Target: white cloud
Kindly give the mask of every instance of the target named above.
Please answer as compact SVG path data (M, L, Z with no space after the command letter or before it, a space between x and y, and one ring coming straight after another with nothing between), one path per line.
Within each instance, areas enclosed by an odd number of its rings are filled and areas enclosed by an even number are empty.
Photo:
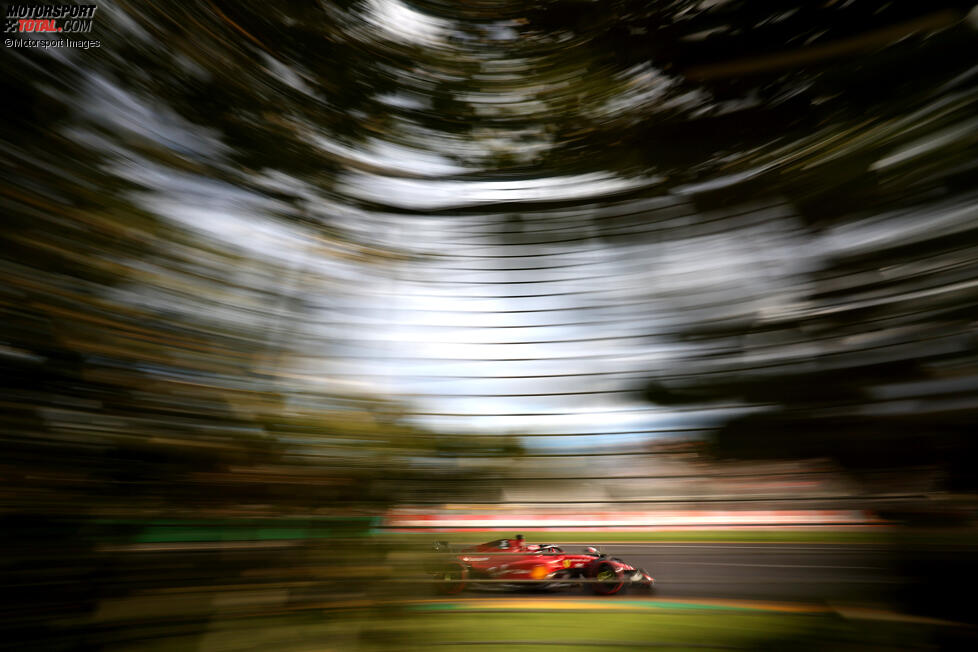
M367 0L367 12L364 18L367 22L381 29L391 38L411 43L433 46L443 45L449 26L448 22L417 11L407 6L398 0Z
M511 181L469 181L405 179L365 173L346 173L339 186L347 193L360 199L373 200L404 208L436 210L443 208L506 202L547 201L595 198L616 192L650 186L658 182L658 177L621 178L608 173L600 172L580 175Z

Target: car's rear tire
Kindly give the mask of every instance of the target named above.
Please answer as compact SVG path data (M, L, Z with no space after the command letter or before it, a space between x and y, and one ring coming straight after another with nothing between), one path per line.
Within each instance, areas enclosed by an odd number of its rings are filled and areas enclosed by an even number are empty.
M593 581L590 584L591 590L594 594L601 595L613 595L621 592L624 588L626 582L623 571L610 562L597 562L590 577Z
M460 563L447 563L437 574L435 582L436 592L443 595L449 595L461 593L465 589L469 575L467 567Z

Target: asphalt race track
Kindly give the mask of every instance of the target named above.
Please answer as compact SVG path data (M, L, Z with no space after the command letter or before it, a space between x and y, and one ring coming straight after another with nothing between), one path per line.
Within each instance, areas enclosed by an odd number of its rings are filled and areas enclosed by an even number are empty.
M895 554L883 546L864 544L850 544L646 543L598 544L601 551L649 571L656 580L655 596L665 598L711 598L790 601L857 600L871 602L885 600L904 583ZM583 542L573 543L555 542L567 551L576 552L588 544Z

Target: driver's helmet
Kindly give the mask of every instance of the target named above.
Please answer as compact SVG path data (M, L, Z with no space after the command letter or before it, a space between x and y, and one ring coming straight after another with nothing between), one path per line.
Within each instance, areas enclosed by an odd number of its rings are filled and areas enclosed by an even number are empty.
M598 549L592 546L589 546L585 548L585 554L596 556L600 556L601 553L600 553Z

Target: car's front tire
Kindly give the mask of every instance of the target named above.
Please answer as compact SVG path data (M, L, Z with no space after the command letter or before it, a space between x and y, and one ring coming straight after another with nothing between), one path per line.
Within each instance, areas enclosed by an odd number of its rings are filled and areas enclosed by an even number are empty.
M592 581L590 584L591 590L594 594L601 595L613 595L621 592L624 588L626 583L626 579L622 570L610 562L605 561L596 563L590 577Z

